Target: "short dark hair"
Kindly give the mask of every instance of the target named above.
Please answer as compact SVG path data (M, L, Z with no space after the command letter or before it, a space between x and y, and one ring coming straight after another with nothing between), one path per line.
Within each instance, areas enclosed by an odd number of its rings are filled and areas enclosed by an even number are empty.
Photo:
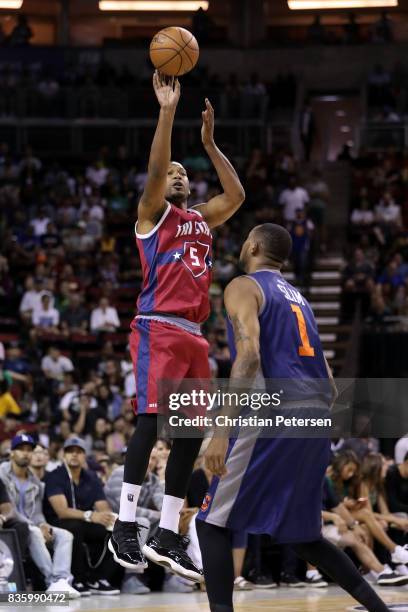
M408 451L404 456L403 462L404 462L408 461Z
M271 223L266 223L255 227L255 234L261 245L262 252L267 258L282 263L289 258L292 248L292 240L290 234L283 226Z

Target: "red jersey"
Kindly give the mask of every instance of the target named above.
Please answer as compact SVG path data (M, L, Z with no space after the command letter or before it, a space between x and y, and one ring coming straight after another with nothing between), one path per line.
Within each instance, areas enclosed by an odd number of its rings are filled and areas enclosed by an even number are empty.
M143 278L143 287L137 302L139 314L150 312L167 313L184 318L195 323L203 323L210 313L209 290L211 279L212 257L212 237L209 227L196 209L183 210L169 203L158 224L148 234L138 234L136 225L136 240L142 264Z

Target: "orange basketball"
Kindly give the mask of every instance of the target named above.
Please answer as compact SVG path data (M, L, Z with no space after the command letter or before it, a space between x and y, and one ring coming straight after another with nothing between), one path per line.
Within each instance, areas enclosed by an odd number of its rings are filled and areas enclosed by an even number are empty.
M155 68L166 75L173 76L180 76L192 70L197 62L199 55L199 47L196 39L192 33L185 29L177 26L172 26L159 31L154 37L150 45L150 57Z

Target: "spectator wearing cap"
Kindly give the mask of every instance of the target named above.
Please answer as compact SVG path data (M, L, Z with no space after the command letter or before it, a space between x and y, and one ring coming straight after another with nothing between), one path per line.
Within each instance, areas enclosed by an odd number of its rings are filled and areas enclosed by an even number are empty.
M80 437L71 437L64 442L64 464L46 475L45 506L46 514L51 524L70 530L74 537L72 568L75 588L83 595L94 593L106 595L117 595L120 591L111 585L108 579L115 579L121 571L118 565L114 563L111 553L107 549L107 537L114 521L114 515L106 499L101 482L94 472L86 468L86 445ZM90 567L84 545L85 543L91 557L99 559L96 571Z
M14 437L11 443L10 461L0 465L0 477L7 489L16 519L27 524L29 532L28 543L29 552L34 562L43 574L47 587L47 592L67 592L72 600L81 596L71 585L72 576L70 571L71 565L73 536L65 529L53 528L46 522L42 509L44 488L42 484L29 468L35 443L31 436L23 434Z

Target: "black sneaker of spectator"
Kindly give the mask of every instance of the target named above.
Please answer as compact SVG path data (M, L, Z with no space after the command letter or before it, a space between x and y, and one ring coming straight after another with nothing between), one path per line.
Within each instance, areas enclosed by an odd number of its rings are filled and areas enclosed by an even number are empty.
M101 579L96 581L87 583L87 587L88 587L91 593L102 595L120 595L120 590L113 587L106 579Z
M148 541L143 548L143 552L148 559L157 564L168 568L174 573L178 575L194 582L200 583L204 581L203 572L195 566L186 551L189 541L187 537L177 534L170 530L160 528L155 536Z
M386 571L379 574L375 583L380 586L402 586L408 584L408 576L400 574L395 571L388 572Z
M292 588L300 588L305 587L305 582L298 579L296 576L288 574L283 574L281 575L280 584L282 586L286 586Z
M73 582L72 586L80 593L81 597L86 597L91 595L91 592L89 588L84 584L80 582Z
M321 575L315 575L311 577L310 578L306 576L305 581L304 580L306 586L318 588L323 588L328 587L328 583L323 579Z
M114 525L111 537L108 544L108 548L112 553L115 561L122 566L128 569L142 568L141 569L147 568L148 564L141 550L139 542L140 531L142 527L136 522L128 522L117 519Z
M276 588L277 584L271 576L267 576L260 574L255 573L257 572L250 572L248 578L252 584L254 589L267 589Z

